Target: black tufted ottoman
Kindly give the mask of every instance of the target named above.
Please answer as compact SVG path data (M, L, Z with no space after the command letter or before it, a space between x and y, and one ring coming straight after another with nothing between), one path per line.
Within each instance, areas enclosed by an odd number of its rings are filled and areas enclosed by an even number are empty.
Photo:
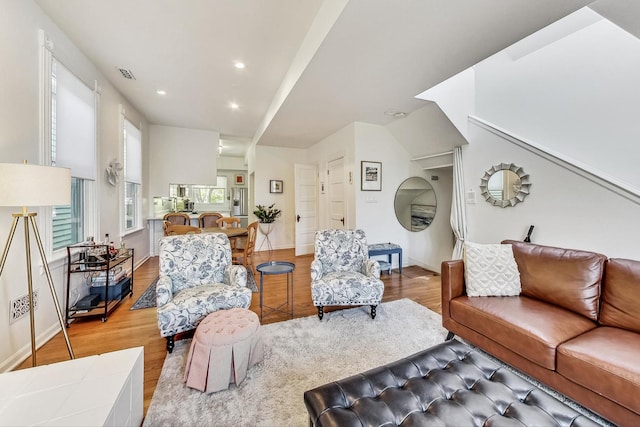
M304 399L310 418L310 425L317 426L555 426L599 426L596 423L472 348L456 340L451 340L403 359L305 392Z

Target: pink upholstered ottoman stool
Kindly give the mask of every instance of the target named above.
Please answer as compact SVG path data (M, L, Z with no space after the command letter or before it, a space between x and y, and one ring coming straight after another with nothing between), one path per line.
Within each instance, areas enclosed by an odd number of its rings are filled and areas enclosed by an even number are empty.
M264 355L262 335L258 315L247 309L234 308L227 310L221 310L210 314L197 326L187 359L184 377L187 386L208 393L228 389L230 383L240 384L245 378L249 368L263 360Z

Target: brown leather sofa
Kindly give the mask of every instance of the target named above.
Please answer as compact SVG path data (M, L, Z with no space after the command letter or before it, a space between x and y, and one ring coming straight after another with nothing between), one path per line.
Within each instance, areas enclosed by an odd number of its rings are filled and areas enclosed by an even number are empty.
M514 241L504 241L512 245L515 259L520 273L522 289L519 296L497 297L469 297L465 295L464 265L462 260L442 262L442 313L443 325L446 329L617 424L632 426L640 425L640 261L609 259L604 255L592 252L558 248Z

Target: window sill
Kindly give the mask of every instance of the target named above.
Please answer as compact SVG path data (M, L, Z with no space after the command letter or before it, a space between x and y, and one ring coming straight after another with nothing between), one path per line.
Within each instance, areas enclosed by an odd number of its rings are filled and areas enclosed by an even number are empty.
M55 270L64 266L66 262L67 258L67 253L65 248L54 251L50 258L46 261L48 261L49 269L51 270ZM42 267L41 263L40 265L41 269Z
M146 229L147 228L142 226L140 227L139 227L127 230L124 234L124 237L128 237L129 236L140 232Z

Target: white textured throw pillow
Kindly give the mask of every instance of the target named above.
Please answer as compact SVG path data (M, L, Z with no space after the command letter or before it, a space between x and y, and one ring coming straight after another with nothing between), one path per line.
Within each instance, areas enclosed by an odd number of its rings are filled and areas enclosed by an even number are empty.
M464 244L464 256L466 291L468 296L509 296L520 295L521 289L520 276L513 253L512 246L508 244L480 244L468 242Z

